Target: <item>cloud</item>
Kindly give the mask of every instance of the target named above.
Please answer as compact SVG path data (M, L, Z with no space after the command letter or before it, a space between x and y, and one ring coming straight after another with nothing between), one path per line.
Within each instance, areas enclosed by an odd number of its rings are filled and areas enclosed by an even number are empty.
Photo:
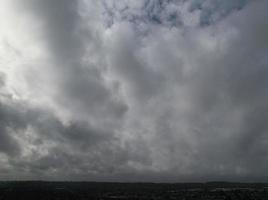
M200 17L200 21L199 19L200 24L205 26L216 22L224 18L234 11L242 9L249 1L247 0L236 0L230 1L232 0L222 1L217 0L215 1L207 0L203 1L197 0L192 0L189 7L189 11L201 10Z
M241 1L227 1L223 3L219 1L106 1L36 1L28 0L24 2L13 0L1 2L0 19L0 67L1 72L0 81L0 175L7 180L16 177L23 179L143 181L167 181L250 180L256 181L265 180L267 176L267 127L265 121L267 117L267 58L267 11L268 4L263 0L253 2Z

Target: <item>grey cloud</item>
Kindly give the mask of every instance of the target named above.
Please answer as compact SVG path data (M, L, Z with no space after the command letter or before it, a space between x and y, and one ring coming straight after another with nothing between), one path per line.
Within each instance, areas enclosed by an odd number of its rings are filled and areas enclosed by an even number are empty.
M16 140L14 138L12 132L25 128L25 124L23 118L21 118L13 107L8 106L4 105L1 101L0 106L0 136L1 138L0 151L9 155L13 156L20 153L20 147Z
M194 11L198 9L201 11L200 20L200 25L205 26L212 24L220 20L221 20L233 12L241 9L250 1L246 0L230 0L222 1L218 0L214 1L208 0L203 1L197 0L192 0L189 9L189 11Z
M10 134L8 130L8 128L3 125L1 125L1 146L0 151L9 155L13 155L17 153L19 153L20 150L17 143L16 142L9 134Z
M115 28L114 35L110 36L113 38L111 42L112 43L108 43L107 48L111 49L111 52L109 52L107 62L111 69L113 74L115 72L119 79L123 78L123 83L125 83L129 90L133 90L133 92L138 98L143 99L149 97L149 98L157 92L161 87L163 76L156 71L149 68L143 60L139 56L139 45L142 44L139 38L132 34L132 27L127 24L125 27L123 23L123 25Z
M126 151L123 149L120 150L119 140L115 137L115 133L111 130L111 132L90 126L87 122L73 122L69 125L65 125L50 112L29 107L30 105L13 102L12 106L2 103L0 111L1 115L1 152L6 153L9 157L9 163L12 167L13 174L19 172L18 176L32 178L42 177L43 178L53 178L50 173L58 172L54 175L58 177L62 170L67 170L65 171L73 175L75 179L74 171L81 175L81 173L89 174L98 171L102 171L105 173L120 164L124 164L125 158L121 161L117 158L119 151ZM26 137L30 127L33 132L33 135ZM31 150L26 146L35 146L36 148ZM48 154L43 155L43 151L47 151ZM12 98L8 100L12 103ZM106 163L110 159L110 164ZM12 172L6 172L8 174Z
M267 128L265 123L266 115L266 101L267 95L266 88L266 62L267 46L265 36L268 29L265 24L267 4L263 1L250 3L245 9L231 15L224 21L210 28L205 29L198 33L184 35L184 42L173 49L179 51L181 47L185 47L181 56L183 66L182 70L174 71L174 68L169 68L169 61L166 62L165 71L175 76L182 76L182 79L164 79L164 87L160 87L157 93L152 93L152 100L148 103L143 100L141 104L133 105L133 109L140 109L138 116L142 116L142 121L150 121L144 125L153 126L152 131L153 137L145 137L152 150L151 155L153 157L152 166L163 173L167 169L175 171L182 176L187 173L191 177L207 177L212 178L231 177L236 180L245 180L247 176L255 180L261 179L261 175L265 176L265 171L267 152L265 148L267 137ZM216 47L213 52L207 51L199 47L199 37L203 34L211 38ZM131 86L135 88L146 88L147 83L139 80L138 84L132 82ZM154 77L158 84L162 81L154 75L153 69L150 73L141 73L149 78ZM193 69L183 75L184 67L192 67ZM227 37L227 46L222 43L219 39ZM189 66L188 56L194 60L189 63L195 66ZM171 114L163 115L167 110L172 110ZM261 163L261 167L253 163ZM120 66L118 63L113 66ZM151 44L145 43L145 46ZM135 91L132 95L136 95Z
M14 1L20 12L29 12L39 19L41 24L43 24L43 29L45 36L47 40L47 44L50 48L51 54L56 54L55 57L59 57L59 60L68 62L73 59L81 55L81 50L82 44L80 38L76 36L76 31L79 27L79 13L77 13L78 1L63 1L61 0L56 2L51 0L47 1L37 0L39 1L26 0L25 2Z
M40 38L32 42L45 52L45 62L37 56L37 62L28 61L29 56L17 58L16 64L7 66L11 69L2 68L4 78L0 77L0 151L6 155L10 169L5 169L10 176L14 174L21 178L61 180L65 178L73 180L157 181L203 181L220 179L253 181L264 180L267 175L267 145L268 141L266 120L268 115L267 104L267 62L267 2L263 0L253 2L241 1L201 1L126 1L123 6L115 1L89 4L81 1L29 1L23 2L15 1L18 16L26 14L39 26ZM190 6L190 15L200 8L199 20L202 26L184 26L180 11L187 2ZM16 73L24 77L24 82L18 84L14 78ZM21 51L27 53L18 42L9 42ZM23 69L36 64L39 70L28 71ZM140 26L146 29L146 35L136 29ZM107 20L113 21L107 27Z
M98 55L97 49L100 49L102 44L98 40L96 33L94 33L94 28L84 26L82 17L80 12L79 6L81 6L78 1L50 1L28 1L28 6L21 6L22 8L30 11L40 22L43 26L43 35L51 55L51 60L53 68L53 72L58 80L53 83L58 90L55 99L58 103L70 108L71 112L79 112L87 117L88 113L102 117L110 117L121 118L127 110L127 105L122 101L116 100L117 92L115 87L108 88L103 77L105 72L104 66L97 66L91 62L91 55L86 54L92 53L92 59L102 59L101 56L96 58L93 56ZM90 61L82 61L85 59ZM38 80L33 80L37 82Z
M139 29L141 25L142 26L159 25L163 26L172 27L181 26L183 23L180 16L179 5L182 1L176 1L148 0L143 0L134 2L120 1L113 1L109 2L105 1L102 1L103 7L105 11L105 20L108 26L111 26L119 21L120 22L129 22Z
M187 10L191 13L198 11L200 12L199 25L203 26L207 26L215 23L223 19L229 15L233 12L240 10L250 1L246 0L228 0L224 1L216 0L188 0L190 1L182 0L140 0L133 3L132 1L102 1L103 7L104 8L106 17L105 18L107 25L110 26L119 22L131 22L135 26L146 26L157 25L169 27L183 27L185 22L182 16L183 15L181 7L187 4Z
M246 173L253 174L260 169L259 166L252 165L249 160L255 160L255 163L262 163L261 166L267 166L266 159L267 152L264 148L267 135L267 127L265 124L267 106L266 101L267 97L266 86L266 79L264 78L267 74L266 66L263 55L267 53L267 42L264 35L268 28L266 24L263 20L266 16L265 11L268 4L263 1L258 2L254 2L244 10L228 18L225 25L236 27L238 34L230 41L231 45L222 54L219 59L213 57L213 53L209 61L204 63L204 68L198 72L199 76L192 77L196 80L192 82L194 88L193 97L196 106L201 108L200 115L197 119L199 122L206 123L203 131L207 131L206 135L201 133L200 137L210 137L204 138L206 146L204 150L200 150L205 152L204 159L208 166L213 166L213 163L220 163L228 169L228 165L231 165L231 169L236 166ZM198 109L194 109L194 115L198 115ZM228 122L232 117L235 122ZM193 126L199 123L193 122ZM217 137L223 138L217 141ZM218 152L214 149L220 148ZM251 17L248 16L251 12ZM212 136L211 143L209 142ZM266 172L262 171L263 175Z

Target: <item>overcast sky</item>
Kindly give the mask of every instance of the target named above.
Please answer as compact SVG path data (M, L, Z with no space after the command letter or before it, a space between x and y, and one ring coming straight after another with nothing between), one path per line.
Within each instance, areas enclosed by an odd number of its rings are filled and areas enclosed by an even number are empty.
M0 178L10 180L36 179L49 180L126 181L174 181L178 182L191 181L268 181L268 4L268 0L92 0L1 0L0 5Z

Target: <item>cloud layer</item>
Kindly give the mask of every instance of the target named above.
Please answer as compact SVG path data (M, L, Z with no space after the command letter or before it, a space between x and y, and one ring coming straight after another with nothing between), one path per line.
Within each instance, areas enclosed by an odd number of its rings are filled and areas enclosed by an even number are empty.
M87 180L116 181L201 181L216 180L267 181L268 153L268 128L266 121L268 114L268 93L266 87L268 83L268 42L267 38L268 33L267 14L268 4L265 0L249 1L243 0L231 1L192 0L188 1L132 0L107 1L41 0L2 0L0 9L0 178L5 179Z

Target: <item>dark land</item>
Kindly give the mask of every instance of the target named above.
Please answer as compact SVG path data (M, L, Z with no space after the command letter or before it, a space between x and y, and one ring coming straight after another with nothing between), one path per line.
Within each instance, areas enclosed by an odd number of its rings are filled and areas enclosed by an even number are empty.
M86 182L57 182L29 181L23 182L0 182L0 200L81 200L120 200L124 199L135 200L176 200L174 199L183 200L268 200L268 184L260 183L236 183L220 182L198 183L176 183L172 184L164 183L108 183Z

